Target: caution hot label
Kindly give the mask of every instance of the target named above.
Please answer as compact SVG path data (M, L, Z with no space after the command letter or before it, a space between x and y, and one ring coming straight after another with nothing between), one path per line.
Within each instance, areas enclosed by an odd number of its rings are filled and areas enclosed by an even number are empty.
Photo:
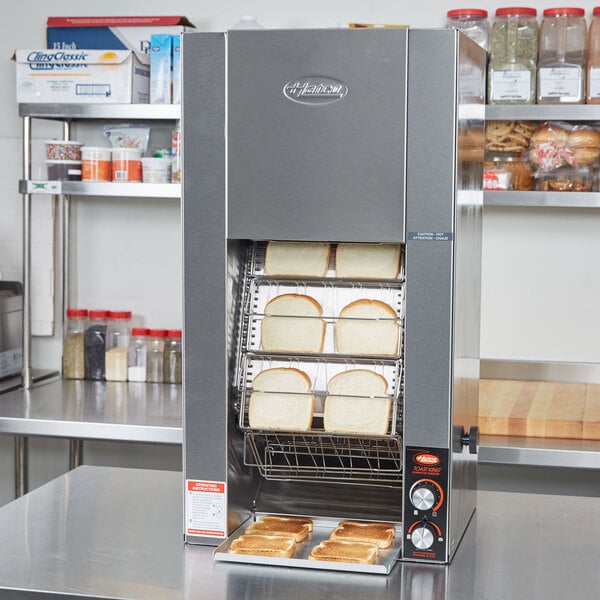
M186 522L186 535L221 538L226 538L227 501L226 482L192 480L186 480L185 500Z

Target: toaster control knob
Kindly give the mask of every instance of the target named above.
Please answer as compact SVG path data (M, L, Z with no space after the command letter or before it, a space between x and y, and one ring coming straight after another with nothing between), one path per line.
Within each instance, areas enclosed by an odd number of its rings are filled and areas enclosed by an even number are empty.
M411 540L414 546L419 550L426 550L430 548L433 544L435 540L434 533L430 527L425 523L423 523L412 530L411 535Z
M439 508L439 506L442 495L441 491L438 485L431 481L427 480L418 480L412 487L409 493L409 497L412 504L417 510L423 511L427 511L435 507Z

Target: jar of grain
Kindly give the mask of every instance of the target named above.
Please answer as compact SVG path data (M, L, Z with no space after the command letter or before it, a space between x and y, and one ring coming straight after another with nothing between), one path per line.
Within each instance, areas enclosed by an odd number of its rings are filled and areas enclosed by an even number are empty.
M490 59L488 67L488 104L534 104L536 100L536 78L538 47L538 26L536 9L524 7L497 8L490 36Z
M133 328L131 331L128 353L128 380L131 382L146 382L147 355L147 347L149 330L145 328Z
M146 382L161 383L164 381L164 355L165 339L167 335L167 330L161 329L150 329L148 334L147 351L146 378Z
M106 381L127 381L128 375L128 352L131 316L131 311L110 311L107 326L105 364L106 362L105 375Z
M66 379L84 379L85 374L84 369L84 333L87 327L88 309L67 309L64 331L63 350L63 377Z
M105 359L106 331L109 314L109 310L90 310L88 325L84 334L84 359L85 379L98 380L105 380Z
M163 369L164 383L182 384L182 330L168 330L165 342L164 351Z

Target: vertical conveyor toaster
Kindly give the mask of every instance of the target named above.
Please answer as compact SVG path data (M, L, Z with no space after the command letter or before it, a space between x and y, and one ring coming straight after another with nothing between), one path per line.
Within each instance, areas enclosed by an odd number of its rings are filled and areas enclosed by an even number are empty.
M222 547L259 514L308 515L324 528L342 518L396 523L393 559L449 563L475 509L478 393L483 129L485 52L456 30L235 30L227 33L187 33L183 35L183 91L184 361L184 421L185 541ZM269 369L294 369L307 374L315 410L304 428L265 426L248 409L260 374ZM327 424L333 378L349 371L374 372L388 384L384 392L345 392L347 403L382 400L390 408L382 431L339 431ZM361 300L386 305L392 311L386 331L396 331L393 349L369 352L340 344L346 306ZM271 342L265 321L281 315L291 320L287 333L299 326L294 314L269 312L279 297L313 299L322 310L316 318L307 313L299 330L308 334L318 318L323 333L322 346L282 348ZM282 242L325 243L329 253L323 272L301 275L275 272L266 264L268 252ZM380 276L340 275L342 252L385 247L399 249L398 271ZM292 560L285 564L314 567L314 561Z

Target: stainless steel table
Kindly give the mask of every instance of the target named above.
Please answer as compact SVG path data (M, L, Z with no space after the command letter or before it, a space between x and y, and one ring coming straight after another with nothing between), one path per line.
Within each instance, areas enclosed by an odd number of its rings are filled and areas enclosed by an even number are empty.
M88 439L182 445L182 394L180 385L115 382L101 382L57 379L53 381L44 381L30 389L16 389L0 394L0 434L10 434L15 436L15 495L19 496L28 491L28 451L27 436L61 437L70 439L70 467L74 468L82 463L82 439Z
M398 563L389 576L353 574L213 562L211 547L185 547L182 541L182 474L173 472L82 466L0 509L0 599L49 598L118 598L156 600L204 598L227 600L281 598L309 600L384 598L410 600L544 600L599 597L600 573L597 560L600 534L600 499L592 498L480 492L478 509L450 567Z

